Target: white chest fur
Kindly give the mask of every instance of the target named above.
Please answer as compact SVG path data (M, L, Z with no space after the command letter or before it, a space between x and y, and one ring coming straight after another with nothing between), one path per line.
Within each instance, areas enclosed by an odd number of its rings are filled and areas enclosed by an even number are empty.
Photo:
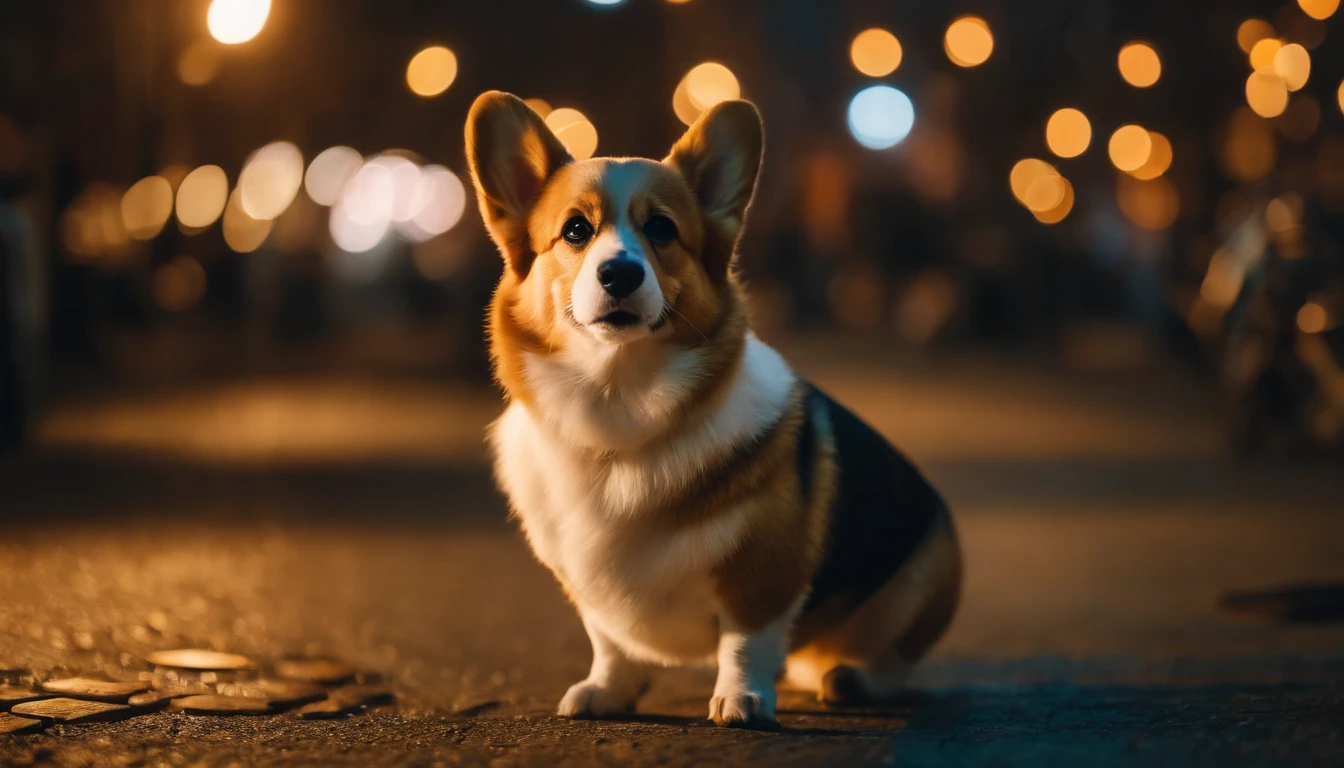
M529 381L535 385L533 410L513 402L492 428L491 437L499 479L537 557L565 580L586 619L597 623L632 655L665 663L710 657L716 648L718 608L709 571L738 541L749 510L741 508L698 524L673 529L648 519L661 501L688 485L708 464L771 427L786 408L795 377L775 351L751 335L730 387L711 413L690 416L697 424L669 439L656 438L678 411L674 396L691 392L697 373L694 357L672 356L640 375L621 377L621 372L593 370L600 362L529 360ZM656 435L638 441L627 434L608 451L595 450L592 443L622 424L632 433Z

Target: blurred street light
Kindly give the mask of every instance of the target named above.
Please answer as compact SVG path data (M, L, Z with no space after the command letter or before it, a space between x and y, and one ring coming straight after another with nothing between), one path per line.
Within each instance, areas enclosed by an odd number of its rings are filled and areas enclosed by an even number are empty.
M229 193L227 176L222 168L216 165L206 165L191 171L182 181L178 188L176 204L176 212L179 223L184 227L192 229L200 229L210 226L222 215Z
M1147 43L1135 42L1122 47L1118 56L1118 68L1124 80L1134 87L1145 88L1152 86L1161 78L1161 60L1153 47Z
M268 18L271 5L271 0L212 0L207 13L207 26L212 36L222 44L240 44L252 39L262 30Z
M278 141L262 147L248 160L239 177L238 186L242 208L254 219L271 220L283 213L293 200L303 182L304 170L302 154L292 142Z
M851 62L860 73L872 77L883 77L892 73L898 68L902 60L902 48L898 39L889 31L879 28L872 28L862 31L853 39L850 49Z
M1265 118L1277 117L1285 111L1288 101L1288 90L1283 80L1275 74L1258 71L1251 73L1246 82L1245 91L1247 103L1255 113Z
M1305 13L1314 19L1321 20L1327 19L1337 11L1340 4L1340 0L1298 0L1298 4Z
M559 108L551 111L544 119L546 124L575 159L586 159L592 157L598 145L598 134L594 125L578 109L568 108Z
M1282 41L1275 38L1264 38L1254 44L1249 54L1250 65L1257 72L1273 73L1275 69L1274 62L1276 54L1283 46Z
M1138 168L1129 173L1134 177L1141 180L1152 180L1162 175L1170 168L1173 158L1173 151L1169 140L1162 134L1150 131L1149 136L1151 143L1151 148L1147 160Z
M304 179L304 185L308 195L314 202L326 206L332 205L338 200L344 186L363 165L363 157L355 150L346 146L333 146L318 154L310 163Z
M529 98L524 100L527 105L543 119L552 111L552 107L546 100L539 98Z
M457 76L458 66L455 54L449 49L443 46L431 46L420 51L412 58L407 67L406 78L409 88L417 95L428 98L441 94L450 86Z
M1046 138L1047 144L1053 153L1062 158L1072 158L1082 154L1090 144L1092 133L1090 122L1082 112L1073 108L1064 108L1057 111L1049 118L1046 128Z
M171 215L173 207L173 194L171 185L167 180L159 176L152 176L142 179L128 189L121 199L120 208L122 223L126 232L133 240L149 240L158 235Z
M968 68L983 64L991 55L994 45L992 33L986 21L978 16L963 16L953 21L946 31L944 38L944 50L950 61L958 66Z
M1309 78L1311 69L1311 61L1310 54L1302 45L1291 43L1280 48L1275 54L1273 61L1273 70L1283 81L1288 91L1296 91L1305 86Z
M1249 55L1257 43L1267 38L1273 38L1278 34L1273 26L1264 20L1256 18L1252 18L1244 21L1239 27L1237 33L1238 44L1244 53Z
M1153 143L1149 132L1140 126L1131 124L1123 126L1115 131L1110 140L1108 148L1110 159L1117 169L1128 172L1137 170L1147 162L1152 151Z
M222 232L226 245L232 250L238 253L248 253L254 251L264 243L272 230L272 219L255 219L245 211L241 203L239 188L235 187L229 198L224 211L222 223Z
M853 137L864 147L876 150L886 149L896 145L906 138L913 126L915 117L913 105L907 95L895 88L883 85L874 85L859 91L851 100L848 111L848 126Z

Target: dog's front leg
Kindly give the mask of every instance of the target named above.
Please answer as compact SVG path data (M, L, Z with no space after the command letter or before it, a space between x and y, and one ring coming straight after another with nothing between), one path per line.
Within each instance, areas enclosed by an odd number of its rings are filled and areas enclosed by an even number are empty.
M570 687L560 703L557 712L561 716L577 718L591 718L630 713L648 685L649 673L647 666L631 659L626 653L586 616L582 616L584 624L592 645L593 659L588 677Z
M771 729L779 728L775 719L776 705L776 679L783 666L786 654L785 638L788 620L781 618L753 631L735 624L729 616L721 616L721 632L718 649L718 669L716 685L709 709L709 718L719 726Z

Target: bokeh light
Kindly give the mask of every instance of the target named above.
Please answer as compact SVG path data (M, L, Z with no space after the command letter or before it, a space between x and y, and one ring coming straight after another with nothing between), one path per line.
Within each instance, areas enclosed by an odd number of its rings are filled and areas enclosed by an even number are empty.
M593 5L607 7L613 7L621 4L626 0L587 0L588 3Z
M1210 305L1222 309L1229 307L1235 302L1241 291L1245 276L1244 268L1228 249L1219 248L1212 256L1200 289L1200 297Z
M673 110L679 121L688 126L692 125L701 113L690 101L686 91L686 82L684 77L678 84L673 94L672 102Z
M331 206L337 201L344 186L363 164L363 157L355 150L349 147L337 145L329 148L318 154L310 163L304 178L304 186L309 198L320 205Z
M1298 0L1298 4L1303 12L1314 19L1323 20L1328 18L1334 14L1338 9L1340 4L1340 0Z
M1052 225L1064 220L1072 210L1075 200L1075 195L1073 186L1066 178L1060 177L1064 187L1064 194L1058 204L1046 211L1031 211L1040 223Z
M1342 81L1337 91L1337 101L1342 113L1344 110L1344 81Z
M1288 91L1296 91L1305 86L1309 78L1311 69L1311 58L1307 50L1301 44L1291 43L1281 47L1276 53L1273 60L1273 70L1283 81Z
M527 105L543 119L552 111L552 107L546 100L539 98L529 98L524 100Z
M91 184L72 201L62 214L60 225L60 235L62 243L71 254L80 259L93 259L119 250L130 241L124 226L121 211L122 194L110 185L98 181Z
M151 176L142 179L128 189L121 198L120 207L122 225L130 238L138 240L148 240L158 235L171 215L173 207L173 192L170 183L161 176Z
M458 66L455 54L449 49L443 46L430 46L417 53L409 62L406 73L406 81L411 91L422 97L432 97L442 93L450 86L457 76Z
M1123 171L1130 172L1137 170L1147 162L1152 151L1153 143L1149 132L1140 126L1131 124L1120 127L1113 133L1108 146L1109 157L1116 168Z
M197 40L184 49L177 62L177 72L180 80L187 85L196 86L203 86L213 81L221 69L221 56L217 45L209 40Z
M1147 160L1137 169L1130 172L1131 175L1140 180L1151 180L1163 175L1170 167L1173 160L1173 150L1169 140L1161 133L1150 131L1151 149Z
M186 228L199 229L211 226L222 214L229 195L228 179L223 169L216 165L206 165L195 169L184 178L178 188L176 203L176 213L179 223Z
M1042 179L1059 178L1060 174L1054 166L1044 161L1034 158L1026 158L1016 163L1010 172L1010 187L1015 198L1025 206L1030 207L1027 202L1030 190Z
M944 38L944 50L950 61L960 67L975 67L987 61L992 53L994 45L993 35L986 21L978 16L963 16L953 21L946 31Z
M718 62L705 62L691 69L685 77L686 94L693 106L699 110L703 111L723 101L740 98L741 93L739 81L730 69Z
M1221 166L1225 174L1231 179L1242 182L1249 182L1263 178L1271 172L1277 159L1277 147L1271 127L1248 108L1242 107L1235 112L1229 121L1219 156Z
M1295 316L1298 329L1303 333L1312 334L1320 333L1328 329L1329 323L1329 315L1321 304L1313 302L1308 302L1301 307Z
M1161 78L1161 61L1155 49L1147 43L1133 42L1122 47L1118 56L1118 68L1124 80L1134 87L1144 88L1152 86Z
M851 61L858 72L871 77L883 77L895 71L901 63L903 53L899 40L889 31L879 28L870 28L857 34L851 43L850 52Z
M1090 145L1092 130L1088 118L1079 110L1072 108L1063 108L1052 114L1047 123L1046 130L1046 141L1051 151L1058 156L1064 158L1072 158L1082 154Z
M1256 72L1274 73L1274 58L1283 45L1282 41L1274 38L1266 38L1257 42L1252 48L1249 55L1249 60L1252 67Z
M1238 44L1243 52L1249 54L1257 43L1262 40L1276 37L1277 33L1274 27L1268 22L1262 19L1252 18L1244 21L1239 27L1237 33Z
M247 160L239 178L238 187L243 208L251 218L269 220L278 217L292 202L304 180L304 166L302 154L292 142L278 141L262 147Z
M1246 81L1245 92L1247 103L1254 112L1264 118L1273 118L1283 113L1288 104L1288 90L1281 78L1274 74L1257 71L1251 73Z
M258 219L250 216L242 206L239 188L236 187L230 195L223 214L222 225L222 233L226 244L232 250L238 253L250 253L260 247L266 240L272 230L272 221L268 219Z
M420 173L408 159L394 155L381 155L363 164L344 187L339 198L330 210L329 229L334 243L346 253L363 253L371 250L381 242L389 230L399 206L409 208ZM414 177L407 177L407 168L414 173Z
M1022 204L1034 213L1043 213L1053 210L1061 204L1067 193L1067 183L1058 172L1041 174L1034 178L1027 187L1022 198Z
M598 145L598 134L596 128L582 112L572 108L558 108L551 111L545 118L546 124L574 158L580 160L592 157Z
M895 88L884 85L875 85L861 90L851 100L848 111L848 124L851 134L862 146L876 150L886 149L896 145L906 138L913 126L915 117L913 105L907 95Z
M384 153L368 161L368 165L379 166L388 170L392 191L390 217L393 222L408 222L415 214L414 206L417 186L420 182L421 172L417 164L408 158L396 153Z
M403 220L397 220L397 230L414 243L420 243L450 230L460 221L465 211L467 198L465 185L455 173L442 165L429 165L420 170L410 205L409 217Z
M214 38L224 44L239 44L254 38L263 28L269 15L271 4L270 0L212 0L207 13L207 27Z
M159 267L153 275L152 290L156 304L165 311L178 312L188 309L198 303L205 293L207 282L206 272L199 262L189 256L181 256Z
M1174 186L1164 177L1146 181L1136 179L1126 175L1121 175L1118 180L1117 201L1122 213L1137 227L1147 230L1161 230L1169 228L1177 219L1180 209L1179 196Z

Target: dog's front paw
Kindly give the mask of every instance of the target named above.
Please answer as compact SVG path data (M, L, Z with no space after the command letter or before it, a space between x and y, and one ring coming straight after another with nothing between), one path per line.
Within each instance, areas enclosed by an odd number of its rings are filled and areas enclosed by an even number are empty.
M610 688L589 680L584 680L571 686L559 704L557 714L564 717L577 718L598 718L630 713L634 710L637 697L618 693Z
M760 730L777 730L781 728L775 718L775 705L773 696L765 696L755 693L744 692L725 695L716 695L710 700L709 717L717 726L755 729Z

